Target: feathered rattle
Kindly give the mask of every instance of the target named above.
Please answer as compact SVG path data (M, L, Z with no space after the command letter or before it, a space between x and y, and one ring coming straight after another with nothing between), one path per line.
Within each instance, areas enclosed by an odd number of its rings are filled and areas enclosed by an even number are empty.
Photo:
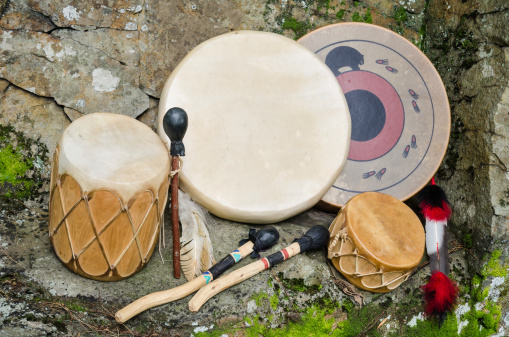
M425 312L428 317L437 317L441 326L446 317L448 312L452 311L453 307L457 300L459 289L456 283L448 277L450 271L446 233L447 220L450 218L452 212L445 193L435 182L433 177L430 184L424 187L418 196L421 210L426 222L425 228L426 234L426 248L430 263L431 277L428 283L422 287L426 303Z

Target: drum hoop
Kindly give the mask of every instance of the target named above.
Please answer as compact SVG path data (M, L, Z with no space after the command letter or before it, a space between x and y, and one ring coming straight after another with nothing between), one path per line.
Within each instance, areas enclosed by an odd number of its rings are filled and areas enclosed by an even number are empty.
M382 284L378 286L371 287L363 284L364 287L372 289L377 289L386 287L403 278L404 278L403 282L407 280L411 274L414 268L411 269L404 273L400 276L388 282L384 282L384 274L395 272L398 271L392 271L385 273L382 265L377 271L370 273L362 273L358 272L359 257L367 261L375 266L374 263L361 254L357 253L357 248L352 241L348 236L347 231L347 226L343 225L343 226L334 237L330 242L328 248L328 259L336 258L340 258L344 256L355 256L355 273L350 273L340 270L341 272L346 274L355 278L360 278L368 276L377 275L381 275L382 279ZM355 247L354 251L350 253L341 253L343 245L347 240ZM338 252L331 252L334 248L341 239L341 241Z

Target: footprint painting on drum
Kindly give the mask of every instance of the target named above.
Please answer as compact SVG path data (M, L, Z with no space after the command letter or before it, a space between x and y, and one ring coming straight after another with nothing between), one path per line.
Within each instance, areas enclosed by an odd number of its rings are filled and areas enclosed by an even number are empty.
M386 29L369 24L349 23L328 26L310 33L298 41L314 52L332 71L344 92L349 108L352 124L350 146L347 162L341 174L327 194L321 200L335 207L341 207L352 197L362 192L377 191L391 195L404 201L419 191L431 178L438 168L447 148L450 128L450 111L445 90L438 74L428 59L411 43L402 37Z

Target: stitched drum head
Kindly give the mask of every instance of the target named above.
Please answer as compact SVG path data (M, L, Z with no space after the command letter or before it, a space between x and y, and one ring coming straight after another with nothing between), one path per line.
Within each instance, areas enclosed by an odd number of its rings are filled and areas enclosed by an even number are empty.
M435 173L444 157L450 135L450 112L446 92L439 75L427 57L409 41L397 34L384 28L369 24L355 23L342 23L321 28L302 37L299 42L314 52L332 71L343 89L351 113L352 129L348 159L342 173L321 201L331 206L340 207L356 194L369 191L376 191L391 195L401 200L406 200L422 189Z
M144 186L157 190L159 182L168 174L169 166L169 157L164 145L159 138L150 128L133 118L123 115L108 113L94 113L83 117L72 123L64 132L59 142L60 156L59 175L67 173L72 175L78 182L84 190L90 192L100 187L118 192L125 203Z
M166 83L161 96L158 130L161 137L170 143L162 128L162 119L167 110L178 106L187 112L189 123L184 142L186 149L183 168L180 174L180 186L214 215L241 222L270 223L285 219L313 206L326 192L338 176L346 159L350 135L350 119L345 98L337 81L326 65L306 48L292 40L273 33L241 31L218 36L199 45L181 61Z
M418 265L424 252L425 236L422 225L415 213L402 202L391 196L374 192L367 192L358 195L351 199L340 212L330 228L331 238L329 249L329 255L336 255L331 259L334 265L350 282L363 289L378 292L391 291L405 280L409 272Z

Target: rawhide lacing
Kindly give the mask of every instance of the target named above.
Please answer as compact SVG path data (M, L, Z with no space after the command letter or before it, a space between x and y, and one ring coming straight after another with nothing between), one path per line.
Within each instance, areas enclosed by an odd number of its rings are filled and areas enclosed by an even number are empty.
M169 173L170 178L172 178L182 170L183 165L183 161L181 157L179 156L178 155L179 163L179 168L173 171L170 171L170 175Z
M357 248L355 248L353 252L347 253L342 253L344 243L348 240L352 246L355 246L347 234L347 227L343 227L335 236L330 242L328 249L328 258L331 259L336 257L339 258L349 256L355 256L355 273L348 273L343 270L341 271L356 278L369 276L376 275L381 275L382 280L381 285L373 287L365 285L364 286L374 289L386 287L404 278L403 282L407 280L411 274L412 270L408 271L400 276L385 282L384 279L385 273L383 267L380 267L377 271L369 273L363 273L359 272L359 259L362 259L374 266L376 270L377 269L375 265L369 260L357 252ZM332 251L340 240L340 246L337 252Z
M146 263L148 256L142 252L142 245L138 236L142 229L147 226L149 214L154 207L156 209L157 225L162 227L163 213L158 194L150 190L146 190L141 192L131 200L127 202L123 202L119 196L108 190L100 188L90 192L84 191L77 181L70 174L55 175L55 181L52 181L53 187L50 198L50 204L54 202L58 203L62 213L62 217L54 227L50 229L50 240L52 241L59 231L65 231L69 244L72 256L69 261L62 261L73 270L82 270L79 259L81 255L95 243L97 242L102 256L108 265L108 270L101 275L96 276L114 275L119 276L117 269L117 265L121 262L124 256L132 245L134 245L139 256L140 260L137 270ZM133 236L119 255L114 258L109 258L101 235L121 216L126 216ZM85 207L87 212L88 217L84 220L88 227L92 229L93 237L78 250L73 244L72 239L69 235L69 225L68 217L79 207ZM118 211L105 223L98 224L91 211L90 201L95 192L106 191L116 198L118 203ZM129 206L133 204L140 195L145 192L149 192L151 196L151 203L144 215L141 217L141 221L139 225L134 223ZM63 184L65 184L67 179L78 187L79 199L70 207L66 207L63 197ZM55 149L54 166L54 170L58 170L58 158L59 148ZM149 242L155 241L156 234L160 229L156 228ZM53 198L58 198L59 200L53 201ZM55 192L59 195L54 196Z

